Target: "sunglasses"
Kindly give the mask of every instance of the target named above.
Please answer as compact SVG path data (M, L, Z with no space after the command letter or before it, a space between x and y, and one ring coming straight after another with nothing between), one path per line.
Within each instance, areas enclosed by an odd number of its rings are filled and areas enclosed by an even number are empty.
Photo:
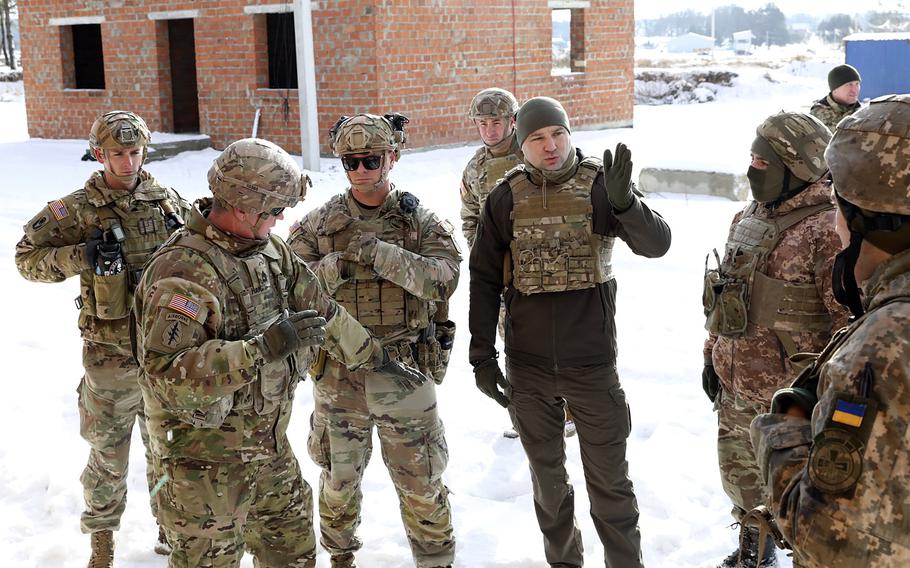
M344 170L349 172L357 170L362 162L366 170L376 170L381 168L383 155L368 155L370 156L360 157L342 156L341 159Z
M284 212L285 208L286 207L278 207L270 209L267 213L271 216L276 217L280 215Z

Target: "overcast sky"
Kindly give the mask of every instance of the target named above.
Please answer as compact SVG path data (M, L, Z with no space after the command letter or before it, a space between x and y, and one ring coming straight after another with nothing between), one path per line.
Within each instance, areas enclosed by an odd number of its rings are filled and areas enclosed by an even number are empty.
M787 15L800 13L823 14L848 13L848 14L861 13L872 10L896 10L907 6L909 2L902 0L869 0L861 2L854 0L778 0L773 3ZM714 7L724 6L733 4L742 6L745 10L752 10L768 4L771 0L684 0L680 2L668 2L664 0L635 0L635 19L648 19L689 9L707 13Z

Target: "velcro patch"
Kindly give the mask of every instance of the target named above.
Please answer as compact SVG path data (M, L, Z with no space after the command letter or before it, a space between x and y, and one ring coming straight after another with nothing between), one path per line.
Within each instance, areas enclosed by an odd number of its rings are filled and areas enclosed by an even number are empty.
M55 201L48 203L48 207L58 222L68 216L68 212L65 205L62 200L55 200Z
M166 305L166 307L195 321L202 323L205 321L207 314L207 309L196 302L181 294L175 292Z

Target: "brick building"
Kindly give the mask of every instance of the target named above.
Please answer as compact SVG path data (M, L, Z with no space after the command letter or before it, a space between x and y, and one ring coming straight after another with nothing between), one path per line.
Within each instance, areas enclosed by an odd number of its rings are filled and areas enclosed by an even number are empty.
M324 134L342 113L400 111L411 117L409 147L414 148L476 140L476 134L466 117L467 106L476 91L493 85L509 89L521 100L538 95L554 96L565 104L575 126L631 125L633 100L633 0L319 0L312 3L319 130L323 133L322 150L327 151ZM292 3L269 0L161 0L103 1L30 0L19 4L26 103L30 136L45 138L85 138L92 120L107 109L126 108L142 114L153 131L206 133L217 149L251 133L257 108L260 112L258 135L300 153L295 46ZM571 14L568 69L554 69L554 20L565 21Z

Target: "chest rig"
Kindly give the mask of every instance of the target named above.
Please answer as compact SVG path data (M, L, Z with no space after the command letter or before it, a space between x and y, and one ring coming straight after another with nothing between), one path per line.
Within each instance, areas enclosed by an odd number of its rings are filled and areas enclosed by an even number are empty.
M478 199L481 206L484 204L489 194L495 187L501 179L505 177L506 173L521 163L521 159L516 154L509 154L509 155L498 157L487 156L479 173L478 182Z
M759 219L754 214L759 204L753 202L738 223L731 229L723 258L717 269L706 269L703 301L706 318L706 328L713 333L728 337L739 337L745 334L749 322L776 331L788 354L797 349L791 338L780 332L828 331L831 325L830 317L814 283L796 283L770 277L765 274L768 257L778 244L784 231L816 213L831 209L833 205L826 203L800 208L775 219Z
M261 250L243 257L229 255L220 247L208 241L199 234L186 231L177 234L169 246L189 248L202 256L213 268L230 291L229 295L224 299L223 322L220 338L230 341L252 338L260 334L276 321L288 314L289 306L289 282L282 269L280 252L272 239ZM308 367L310 361L298 361L299 351L282 360L267 362L258 370L259 379L239 390L233 396L232 406L236 411L252 406L260 416L276 411L281 402L289 399L299 374Z
M101 229L105 235L109 235L119 242L125 270L118 274L107 276L96 275L91 271L83 271L80 277L82 288L77 304L86 314L105 320L116 320L126 318L132 303L134 289L141 277L143 268L148 259L172 233L183 225L183 221L177 213L165 188L153 187L146 188L140 185L132 194L126 194L108 203L95 207Z
M382 278L370 267L357 265L354 275L335 292L335 300L377 337L401 336L407 334L415 334L429 325L431 314L430 303L422 300L396 284ZM375 236L380 240L416 253L420 248L420 229L413 214L404 213L397 207L381 210L375 219L361 219L353 216L347 204L345 194L333 198L326 210L326 214L317 230L318 253L323 256L335 252L344 252L355 235ZM393 196L386 199L397 202Z
M522 168L513 169L505 178L512 190L513 204L511 215L513 227L513 238L510 245L513 262L512 285L523 294L566 291L591 288L612 278L611 257L615 238L596 234L592 232L593 212L591 192L595 178L601 166L600 160L585 157L579 164L576 174L568 182L548 187L546 179L540 187L532 182Z

